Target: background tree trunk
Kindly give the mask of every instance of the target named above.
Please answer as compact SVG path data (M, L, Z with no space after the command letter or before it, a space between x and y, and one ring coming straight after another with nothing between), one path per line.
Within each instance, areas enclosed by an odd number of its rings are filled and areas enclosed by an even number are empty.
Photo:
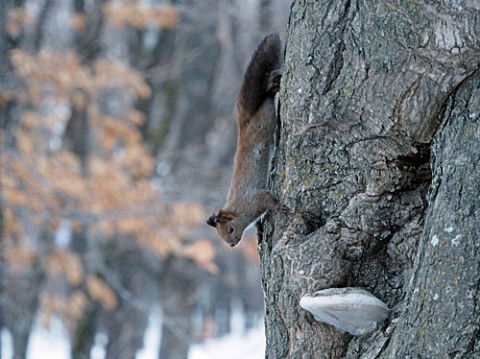
M426 1L409 2L321 1L298 0L293 3L289 24L283 82L280 96L282 125L271 181L272 187L284 203L296 212L292 215L276 214L266 218L260 243L263 283L266 299L267 358L307 358L444 357L469 358L479 353L478 276L479 251L478 234L480 177L478 173L479 107L479 8L476 2L464 1L461 7L442 0L433 5ZM372 334L354 338L315 321L297 305L301 296L326 287L364 286L393 309L389 320Z

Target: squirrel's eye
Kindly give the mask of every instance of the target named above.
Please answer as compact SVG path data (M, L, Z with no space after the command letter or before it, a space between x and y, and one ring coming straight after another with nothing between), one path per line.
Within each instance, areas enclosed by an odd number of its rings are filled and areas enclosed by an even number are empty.
M234 228L232 227L228 227L227 231L228 231L229 234L232 234L234 232Z

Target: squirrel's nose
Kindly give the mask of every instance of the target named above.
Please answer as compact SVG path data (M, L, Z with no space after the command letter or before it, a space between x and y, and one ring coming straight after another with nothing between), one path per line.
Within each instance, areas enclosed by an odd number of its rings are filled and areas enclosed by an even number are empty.
M233 247L237 245L240 241L241 238L234 238L230 244L231 247Z

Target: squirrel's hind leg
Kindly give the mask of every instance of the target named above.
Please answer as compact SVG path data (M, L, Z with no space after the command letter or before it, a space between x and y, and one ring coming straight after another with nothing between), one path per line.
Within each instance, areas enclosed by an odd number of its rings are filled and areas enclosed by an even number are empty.
M282 70L281 69L277 69L272 71L268 74L269 77L267 89L267 93L271 96L273 96L279 91L282 74Z

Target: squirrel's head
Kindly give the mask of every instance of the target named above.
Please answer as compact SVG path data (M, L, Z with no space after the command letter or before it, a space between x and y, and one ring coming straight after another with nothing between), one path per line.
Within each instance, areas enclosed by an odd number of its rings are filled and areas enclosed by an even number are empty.
M233 247L239 243L242 237L244 231L246 227L245 223L234 213L229 211L221 210L217 213L219 214L214 214L207 219L206 223L211 226L216 228L219 235L229 246Z

